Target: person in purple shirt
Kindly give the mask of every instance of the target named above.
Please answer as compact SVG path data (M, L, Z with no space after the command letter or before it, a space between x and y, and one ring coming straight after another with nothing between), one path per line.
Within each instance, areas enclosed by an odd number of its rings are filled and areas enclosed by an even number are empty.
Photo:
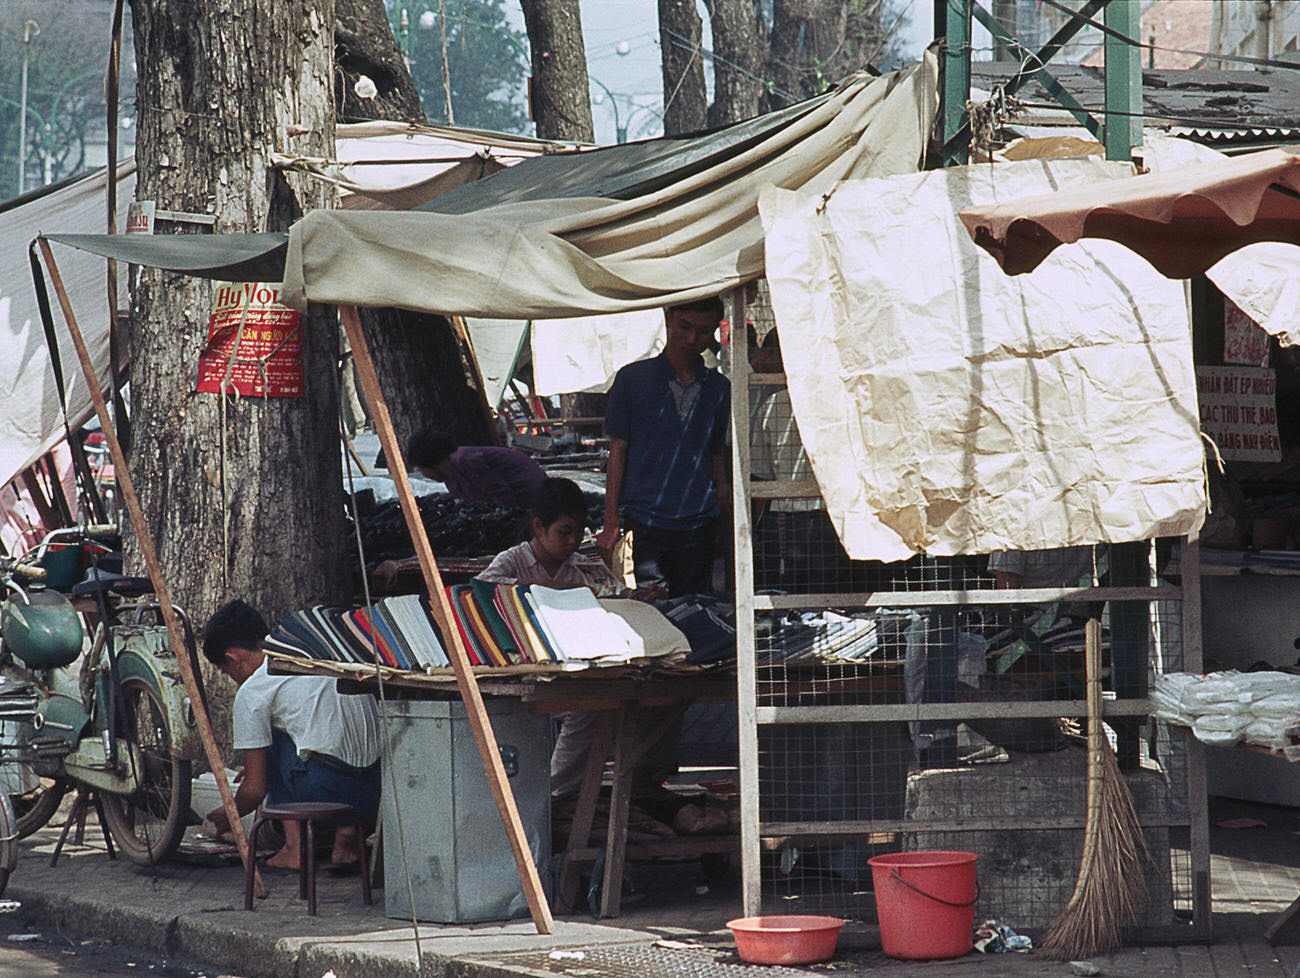
M504 508L528 508L534 494L546 479L546 474L536 462L519 450L492 446L459 446L449 434L427 426L409 438L406 453L406 464L427 478L444 483L451 496L460 500L486 502Z

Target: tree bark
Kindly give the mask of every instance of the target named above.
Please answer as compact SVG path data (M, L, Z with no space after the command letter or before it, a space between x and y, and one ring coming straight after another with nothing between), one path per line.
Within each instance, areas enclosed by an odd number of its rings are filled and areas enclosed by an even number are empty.
M766 30L760 10L754 0L705 0L710 20L714 58L714 98L708 109L707 121L710 129L752 118L760 113L764 88L762 78L767 58L767 43Z
M334 91L336 114L340 120L380 119L423 123L427 120L420 98L387 18L383 0L335 0L335 83ZM354 86L362 76L368 77L378 90L374 98L364 99L357 95Z
M472 355L463 349L455 332L446 318L397 309L361 308L359 313L380 380L389 396L389 409L401 442L421 426L436 422L467 444L493 444L496 433L486 421L482 390L470 383L465 356ZM368 118L423 122L426 118L419 95L395 39L382 0L336 0L336 102L339 118ZM353 87L362 74L374 81L380 93L372 100L359 99Z
M465 348L447 318L404 310L371 308L361 310L363 324L399 442L404 447L409 436L420 428L431 424L448 432L462 444L489 445L497 443L495 430L488 424L484 404L484 392L471 383L468 359L473 353Z
M883 0L865 0L852 4L836 0L775 0L766 76L772 84L764 108L769 111L818 94L853 72L864 68L881 57L885 47L882 24Z
M198 355L205 345L215 283L145 268L132 289L130 386L134 427L129 461L171 593L200 629L216 606L235 596L251 602L273 623L290 610L317 603L337 603L349 597L350 567L346 565L335 370L339 339L334 309L313 308L302 320L304 396L226 400L224 415L220 395L195 393ZM305 210L330 204L328 185L307 176L281 174L266 165L272 151L325 157L333 154L333 0L136 0L132 3L138 78L137 195L162 209L214 214L218 233L284 229ZM220 743L229 744L229 706L216 694L213 719ZM138 549L128 535L127 563L141 573ZM193 225L173 225L175 233L195 230Z
M702 55L702 24L693 0L658 0L659 27L661 40L664 105L663 121L665 135L678 135L699 131L707 125L707 102Z
M521 0L532 56L532 76L530 82L530 106L538 137L544 139L594 142L587 67L578 0Z

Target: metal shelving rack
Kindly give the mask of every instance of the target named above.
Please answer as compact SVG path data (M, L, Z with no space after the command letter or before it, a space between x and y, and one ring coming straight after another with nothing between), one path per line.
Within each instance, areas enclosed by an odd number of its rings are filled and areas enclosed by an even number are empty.
M879 679L867 666L835 666L801 685L760 660L759 627L765 619L790 610L855 609L885 615L926 615L927 628L956 636L958 615L1072 599L1109 603L1113 631L1139 634L1140 674L1125 697L1105 702L1107 724L1133 730L1150 715L1145 683L1152 671L1201 671L1200 566L1196 539L1182 542L1179 584L1155 584L1138 555L1123 586L996 590L987 582L938 588L939 574L892 589L812 594L756 594L752 505L756 500L820 498L816 481L754 482L751 478L751 386L783 386L783 374L752 374L743 362L743 346L733 346L729 371L732 387L732 449L742 847L742 901L747 916L772 911L774 905L858 917L870 900L868 883L852 879L839 893L824 894L819 906L795 904L797 896L764 885L787 868L782 859L803 844L815 850L855 854L854 846L898 850L910 838L914 848L960 848L962 838L990 845L1002 831L1064 833L1081 840L1085 806L1057 813L1001 815L998 798L985 798L986 812L917 817L920 810L911 796L918 764L909 765L905 786L888 781L897 770L897 742L885 752L894 760L866 762L867 776L854 773L853 766L887 739L884 734L912 723L912 730L1012 719L1053 724L1060 717L1083 717L1086 709L1081 689L1069 697L988 702L908 701L860 691ZM1188 731L1161 729L1146 741L1162 750L1165 804L1137 802L1143 825L1165 843L1157 858L1175 854L1169 889L1156 892L1152 900L1173 902L1168 925L1143 928L1147 937L1168 940L1205 940L1210 934L1209 856L1204 752ZM834 789L840 794L862 792L864 777L886 782L894 804L907 791L912 817L843 817L853 804L829 804L830 814L777 818L782 785L772 777L772 744L784 736L791 741L788 769L798 771L801 764L846 769ZM730 322L745 323L745 291L742 286L730 295ZM939 641L936 663L956 644ZM1082 778L1070 774L1069 787L1081 787ZM839 749L843 756L820 757ZM731 332L744 343L744 331Z

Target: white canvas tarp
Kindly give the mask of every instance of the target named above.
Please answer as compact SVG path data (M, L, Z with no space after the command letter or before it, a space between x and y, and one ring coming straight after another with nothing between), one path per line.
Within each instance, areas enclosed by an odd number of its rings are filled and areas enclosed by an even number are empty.
M336 126L336 160L273 154L272 162L277 168L302 170L339 186L345 210L402 210L416 207L447 191L479 179L533 156L566 145L513 135L447 127L385 121L373 121Z
M28 256L28 245L37 234L55 227L97 229L105 226L106 170L10 209L0 217L0 374L0 486L9 481L64 438L63 421L46 341L38 311ZM71 251L60 257L60 270L101 384L107 388L109 371L107 274L105 261L87 252ZM54 320L68 396L68 414L73 427L85 423L93 414L93 403L61 315L56 310ZM134 189L135 169L133 159L119 165L117 192L119 228L125 225L126 208ZM119 308L125 300L124 287L119 294Z
M767 270L795 415L827 508L851 557L896 560L924 551L934 554L982 553L1180 535L1200 527L1206 507L1189 322L1182 284L1164 279L1125 249L1106 241L1061 248L1033 274L1010 278L972 242L955 217L959 208L1132 174L1130 166L1094 160L1033 161L952 169L840 184L829 197L768 189L760 202L767 238Z
M560 320L539 320L532 323L531 346L535 394L547 395L581 392L606 393L618 368L634 361L655 355L663 348L665 341L664 315L660 308L646 310Z
M529 325L527 321L467 318L466 323L474 356L484 382L484 394L489 406L495 408L499 406L510 379L510 373L519 356Z
M1300 346L1300 245L1279 243L1257 243L1248 245L1222 259L1205 273L1211 282L1266 331L1276 336L1283 345ZM1203 162L1225 159L1225 155L1209 147L1180 138L1148 135L1144 147L1144 164L1155 173Z
M763 272L763 231L756 207L759 190L767 184L815 195L826 192L840 180L916 171L929 135L937 103L937 61L930 51L920 65L885 77L856 76L819 101L692 139L655 141L556 157L540 157L438 199L420 212L389 213L314 211L290 228L283 301L303 309L308 302L393 306L443 314L539 320L652 308L720 293ZM555 178L524 186L531 173ZM592 179L564 184L576 175L591 174ZM625 160L623 170L600 167Z

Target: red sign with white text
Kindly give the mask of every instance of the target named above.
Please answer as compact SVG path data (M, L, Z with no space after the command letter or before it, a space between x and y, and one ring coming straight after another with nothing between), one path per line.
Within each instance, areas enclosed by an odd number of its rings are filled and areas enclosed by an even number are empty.
M242 395L296 397L303 394L303 375L300 325L300 313L279 303L280 283L225 283L219 286L210 319L207 345L200 355L197 390L201 393L220 393L222 389Z

